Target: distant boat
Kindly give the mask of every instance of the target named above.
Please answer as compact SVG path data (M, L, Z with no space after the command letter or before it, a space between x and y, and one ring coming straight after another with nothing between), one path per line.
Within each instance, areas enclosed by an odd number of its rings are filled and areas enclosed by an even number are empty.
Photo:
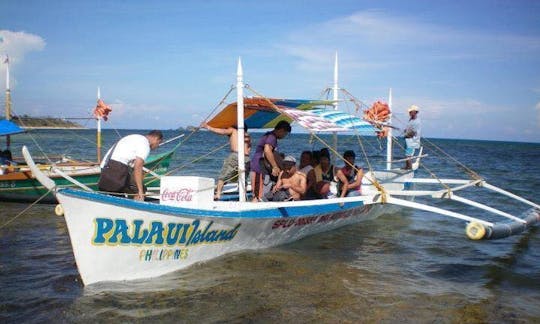
M5 120L0 120L0 136L6 137L6 150L0 150L0 201L36 202L51 203L56 202L55 196L37 181L28 166L22 161L13 161L11 150L11 136L25 131L11 120L11 104L9 82L9 58L3 62L7 64L6 75L6 87ZM39 168L59 186L72 187L83 185L96 190L101 171L100 167L101 131L101 119L106 116L97 115L98 129L98 161L94 162L77 161L63 157L52 163L48 161L37 164ZM171 150L161 154L149 156L145 164L146 171L144 183L147 187L159 187L159 176L167 172L171 159L177 147ZM98 89L98 104L95 112L102 112L105 104L100 100L100 94ZM73 183L74 179L79 185Z
M24 163L15 165L4 165L0 166L3 170L0 176L0 201L25 202L34 202L39 199L39 203L56 203L57 201L53 194L37 180L28 166ZM70 160L62 160L53 164L45 163L41 163L36 166L59 186L68 187L79 187L70 178L91 189L96 190L101 171L99 163ZM166 173L175 150L175 149L156 155L149 156L145 162L145 168L152 171L154 175L146 172L144 182L145 186L150 187L159 187L159 178L156 178L155 174L162 175Z
M23 155L39 181L56 195L63 210L78 270L85 285L107 281L130 280L155 277L235 251L265 248L295 241L307 236L375 218L382 214L398 210L403 207L415 208L467 221L473 225L467 227L468 235L474 239L503 237L517 233L540 220L540 213L536 210L524 219L505 214L492 208L458 197L455 192L465 188L483 186L508 196L512 195L488 184L482 179L418 179L414 177L422 155L414 156L413 170L402 170L391 166L394 162L387 156L388 166L386 170L367 171L362 181L362 195L353 197L271 202L246 202L243 147L244 137L243 122L249 123L250 128L272 128L277 121L284 119L292 120L311 130L324 131L376 131L372 123L333 109L334 100L299 100L256 98L243 98L243 72L239 61L237 76L237 102L229 105L208 122L214 127L238 126L238 201L213 201L214 180L206 177L163 177L161 183L160 204L110 196L97 192L62 187L57 185L35 166L27 149L23 147ZM443 209L414 202L410 198L417 196L453 199L511 219L512 223L498 224ZM415 183L445 183L445 190L414 190ZM518 197L522 201L538 209L538 205ZM330 109L320 107L330 104Z

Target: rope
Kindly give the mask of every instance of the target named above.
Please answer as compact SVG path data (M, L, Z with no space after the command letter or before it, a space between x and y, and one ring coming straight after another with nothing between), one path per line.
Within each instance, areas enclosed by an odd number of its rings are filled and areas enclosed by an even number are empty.
M29 132L28 133L32 142L33 142L44 157L50 164L54 164L54 163L45 152L44 150L39 144L36 139L34 135ZM75 134L75 136L83 139L91 143L95 144L96 143L78 134L73 130L68 128L69 129L65 129L72 134ZM23 127L27 127L24 122L20 118L19 121ZM65 151L63 155L69 154L69 152L74 148L72 147L71 146L70 150Z
M22 211L12 218L0 226L0 230L12 222L27 211L32 207L38 203L49 194L52 190L53 189L49 189L46 193L41 196L34 202L27 207Z
M225 143L217 148L202 156L193 160L183 164L176 168L170 170L163 175L164 176L170 175L174 172L179 171L186 167L186 166L196 162L205 157L223 148L230 143ZM221 106L222 106L225 101L231 93L235 88L234 86L231 86L229 90L223 97L220 101L206 117L204 120L205 121ZM191 133L182 140L179 146L186 142L193 135L200 130L200 127L196 127Z
M37 147L38 149L45 158L50 164L54 164L53 163L46 154L43 149L39 144L31 133L28 133L30 137L30 138L34 143ZM22 121L20 118L19 121L23 127L27 127Z
M477 180L483 180L483 176L482 178L478 173L466 166L462 163L447 153L439 147L430 141L424 138L422 140L426 142L435 148L450 160L454 162L459 166L463 168L470 176L472 179Z
M172 174L174 172L179 171L186 167L187 166L196 162L207 156L211 155L229 145L229 143L226 143L209 152L205 154L190 161L183 164L178 167L171 170L170 170L163 175L164 176Z
M230 94L235 88L234 86L231 86L229 90L221 100L214 108L206 117L204 120L205 121L222 105ZM184 138L180 143L179 146L180 146L184 143L190 138L197 132L199 131L201 127L199 126L195 128L194 127L193 131L186 136ZM169 174L172 172L169 172L165 174Z
M381 199L382 203L385 203L387 199L387 194L385 189L376 178L372 165L368 156L366 150L359 132L355 129L355 136L357 139L363 155L368 167L369 172L370 172L373 179L367 178L370 183L378 189L381 194ZM355 106L357 111L361 111L362 106L368 107L365 104L353 96L351 93L344 89L341 89L345 94L351 98L351 100ZM351 165L346 159L345 162L358 171L355 166Z
M449 195L450 195L452 191L451 187L441 181L441 179L423 163L421 165L424 170L434 179L438 181L441 186L446 189ZM403 150L405 151L405 147L401 144L398 138L394 136L392 136L393 140L393 144L394 143ZM402 124L406 123L398 117L393 118ZM423 143L424 142L429 142L426 138L422 138Z
M443 159L445 158L453 162L457 165L464 169L466 173L468 173L471 178L475 180L482 180L483 178L477 173L447 153L439 147L430 141L426 138L422 138L422 141L430 145L431 145L435 150L431 151ZM441 181L439 177L423 164L422 163L422 167L430 174L432 178L436 179L448 192L450 194L452 190L449 186ZM394 137L397 140L393 141L402 149L405 149L396 138ZM395 118L400 122L404 125L404 122L398 118ZM438 153L442 153L442 155Z
M206 156L212 154L216 151L228 145L228 143L221 146L217 149L210 152L200 157L171 170L158 177L152 175L149 181L146 182L147 186L161 179L161 177L169 175L186 167L186 166L196 162ZM206 121L219 107L223 105L223 104L230 94L235 88L233 85L220 101L206 117L204 120ZM178 148L191 138L194 134L200 130L200 127L197 127L191 131L188 135L184 137L178 145ZM154 168L150 169L152 171L159 166L159 161L156 161ZM116 194L121 194L119 193L113 193ZM115 129L119 135L118 131Z

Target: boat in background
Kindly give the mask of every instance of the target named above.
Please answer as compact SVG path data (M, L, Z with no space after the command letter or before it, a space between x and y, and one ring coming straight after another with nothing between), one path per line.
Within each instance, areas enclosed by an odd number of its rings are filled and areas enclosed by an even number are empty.
M85 285L101 282L139 279L155 277L235 251L266 248L295 241L304 237L375 218L382 214L398 210L403 207L415 208L456 218L475 224L470 231L475 239L486 238L498 238L518 233L540 220L539 205L520 199L537 209L524 219L502 214L514 223L501 225L436 207L413 202L412 197L429 196L463 202L502 215L492 208L459 197L454 193L462 189L481 186L492 189L483 179L418 179L414 176L423 155L414 156L413 170L393 169L391 155L387 157L387 170L367 170L362 181L362 195L353 197L274 202L246 202L244 166L244 121L252 129L257 127L272 128L280 119L292 120L314 132L364 131L375 132L388 125L378 125L335 110L338 100L321 101L256 98L244 98L243 70L239 59L237 71L236 103L229 105L213 119L209 121L215 127L238 126L238 181L239 197L237 201L214 201L214 179L205 177L162 177L161 182L160 203L142 202L108 195L92 191L60 187L38 169L27 149L23 147L23 155L38 180L55 194L62 207L79 273ZM415 184L439 182L446 184L444 190L415 190ZM334 90L338 90L336 70ZM508 194L497 188L500 193Z
M56 203L57 201L53 194L36 180L30 169L24 161L14 161L11 152L11 136L25 132L22 128L11 121L11 96L9 78L9 58L3 62L7 64L6 75L5 120L0 120L0 136L6 136L6 149L0 152L0 201L29 202ZM54 181L58 186L69 187L86 187L97 190L97 185L101 171L100 165L101 155L101 120L107 120L108 113L112 110L101 99L100 91L98 87L98 101L94 113L94 117L97 121L97 162L91 162L74 160L63 156L57 161L46 160L38 164L38 168ZM167 172L172 158L180 143L172 149L163 153L149 156L145 163L145 172L144 184L148 187L159 187L159 177Z

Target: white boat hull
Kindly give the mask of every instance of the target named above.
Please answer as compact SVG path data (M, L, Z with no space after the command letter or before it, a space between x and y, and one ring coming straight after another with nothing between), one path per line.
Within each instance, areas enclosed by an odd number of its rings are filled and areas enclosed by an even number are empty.
M108 196L96 193L70 189L62 189L57 192L57 197L63 208L79 273L85 285L103 281L129 280L155 277L235 251L265 248L295 241L306 236L330 230L376 217L386 211L386 207L376 203L376 196L371 196L291 202L246 203L234 202L209 202L207 206L172 207ZM402 177L413 177L411 172Z

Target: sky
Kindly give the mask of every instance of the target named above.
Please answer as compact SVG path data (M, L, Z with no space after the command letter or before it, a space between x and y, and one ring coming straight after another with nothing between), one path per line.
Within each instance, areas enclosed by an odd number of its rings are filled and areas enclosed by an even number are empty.
M423 135L427 137L533 142L540 143L540 1L527 0L501 1L454 0L426 1L301 0L295 1L267 0L149 1L4 1L0 2L0 54L2 64L6 54L10 57L10 83L14 114L21 115L64 117L89 117L96 102L96 89L100 86L102 99L113 108L109 121L103 124L105 128L170 129L200 124L214 109L235 83L238 57L242 59L245 82L259 93L269 97L317 99L333 81L334 55L339 54L339 85L370 106L375 100L387 100L389 88L393 94L393 116L398 128L407 121L406 109L413 104L419 106ZM0 88L5 89L5 64L0 65ZM83 121L84 126L95 127L94 121Z

